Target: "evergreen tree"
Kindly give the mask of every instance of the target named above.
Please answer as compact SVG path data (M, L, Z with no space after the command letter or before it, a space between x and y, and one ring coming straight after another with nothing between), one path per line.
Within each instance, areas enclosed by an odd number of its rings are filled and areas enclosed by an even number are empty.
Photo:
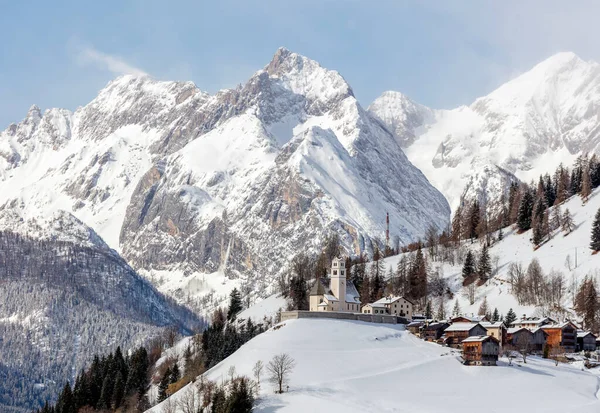
M467 253L464 263L462 271L463 278L466 280L470 279L475 273L475 265L473 253L469 250Z
M468 237L472 240L477 237L477 231L480 223L481 215L480 207L479 203L476 199L471 205L469 212L468 233Z
M227 413L227 400L225 392L222 387L218 387L214 392L212 398L211 409L211 413Z
M175 362L171 368L170 383L175 383L180 380L181 376L180 371L178 364L178 362Z
M510 308L504 319L504 324L509 328L512 324L517 318L517 317L512 308Z
M590 246L593 251L599 251L600 249L600 209L599 209L596 214L592 225L591 237L591 241Z
M437 320L444 320L446 317L445 297L445 295L442 295L439 299L439 303L436 315Z
M433 316L431 306L431 302L429 299L426 304L425 315L426 319L432 319Z
M76 408L74 399L70 383L67 382L64 387L57 401L56 406L56 411L60 413L76 413Z
M118 408L122 405L124 399L125 393L125 383L122 375L119 370L116 377L112 394L113 398L113 406L116 410Z
M292 307L297 310L309 310L309 304L308 287L305 279L299 276L295 276L290 279L290 290L289 295L292 302ZM320 283L320 280L315 281Z
M591 196L592 187L590 173L589 169L586 168L583 173L582 181L581 190L580 194L584 203L588 201L590 194Z
M409 274L409 294L411 299L419 300L426 296L427 292L427 271L425 259L423 255L421 246L419 246L414 257Z
M478 273L479 277L482 282L486 282L491 276L492 270L491 265L490 258L487 245L485 243L481 252L480 258L478 264ZM464 275L464 267L463 269L463 277Z
M99 402L99 407L106 409L110 409L112 404L113 398L113 391L115 382L114 377L112 372L107 373L104 379Z
M497 308L495 308L492 317L492 321L495 322L500 321L500 316Z
M143 347L141 347L134 352L129 360L129 372L126 384L126 394L137 392L141 394L144 393L147 385L147 374L149 363L147 350Z
M488 304L487 301L487 297L484 297L484 299L481 305L480 306L478 313L478 315L483 316L487 316L489 312Z
M227 317L228 321L234 321L237 315L242 309L242 302L240 292L235 287L230 294L230 299Z
M160 402L164 401L167 397L167 392L171 377L171 370L172 369L168 368L163 375L159 384L158 389L158 397L157 401Z
M230 395L227 400L227 413L248 413L252 412L254 402L254 398L248 384L248 380L245 378L241 378L233 382L233 388Z
M534 204L533 196L530 190L526 189L524 193L519 206L517 221L517 225L520 231L528 231L531 227L531 223L532 215Z
M562 229L565 233L565 235L568 235L574 228L574 223L570 212L568 208L566 208L562 220Z
M455 317L459 316L461 312L461 309L457 298L455 301L455 302L452 313L452 316Z

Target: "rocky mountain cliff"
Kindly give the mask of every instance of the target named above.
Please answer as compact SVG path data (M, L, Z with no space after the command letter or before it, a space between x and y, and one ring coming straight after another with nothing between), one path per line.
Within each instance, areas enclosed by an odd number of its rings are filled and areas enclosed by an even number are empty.
M600 64L584 61L572 53L560 53L548 59L469 106L450 110L432 110L416 104L397 92L386 92L369 106L369 111L395 132L397 140L403 147L408 157L446 197L453 207L457 206L462 195L483 197L496 200L515 177L527 181L535 179L541 174L553 171L560 162L569 165L579 154L597 152L600 141Z
M448 223L450 211L447 201L408 160L391 132L359 105L350 86L339 73L323 68L316 62L282 48L278 50L271 62L240 87L208 95L188 82L164 82L145 77L122 76L109 84L92 102L74 112L54 109L43 112L33 106L24 120L0 133L0 227L13 228L20 222L34 222L40 229L39 237L64 237L64 231L53 234L56 215L64 221L68 213L95 230L107 244L166 291L183 300L195 295L226 292L222 285L243 284L245 291L260 295L268 293L270 283L298 251L316 251L328 234L337 233L347 253L372 252L373 244L384 239L386 211L390 213L392 237L401 244L420 238L431 225L441 228Z

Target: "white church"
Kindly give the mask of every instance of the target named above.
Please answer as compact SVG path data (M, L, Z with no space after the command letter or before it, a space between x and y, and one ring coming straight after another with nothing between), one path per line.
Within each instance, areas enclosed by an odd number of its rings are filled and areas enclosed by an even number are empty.
M346 278L347 272L345 265L345 260L341 258L333 258L329 286L326 286L320 279L316 281L310 292L310 311L326 311L349 312L360 312L361 306L360 296L353 283Z

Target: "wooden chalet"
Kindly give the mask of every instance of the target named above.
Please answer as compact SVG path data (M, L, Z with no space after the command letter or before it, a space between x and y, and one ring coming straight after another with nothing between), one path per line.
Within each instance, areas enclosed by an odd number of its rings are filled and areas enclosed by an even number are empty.
M562 347L565 352L575 352L577 345L577 328L572 322L566 322L559 324L553 324L545 325L541 327L548 335L546 340L547 344L553 348Z
M597 346L596 345L597 337L593 333L586 331L577 331L577 351L596 351Z
M474 336L468 337L462 341L463 352L464 365L495 366L497 363L499 353L500 343L495 337L484 335Z
M419 337L420 337L422 327L424 326L425 322L423 321L412 321L412 322L407 325L406 324L406 329L413 334Z
M531 329L533 336L533 351L541 352L546 344L548 335L542 328Z
M507 329L505 325L502 321L497 321L495 322L481 322L480 325L484 327L487 331L487 335L494 337L499 340L501 346L505 344L506 340L507 333Z
M443 342L449 346L453 347L457 347L467 338L471 336L487 336L487 330L482 326L478 323L462 323L458 322L452 324L444 330Z
M450 320L450 323L454 324L455 323L472 323L489 322L489 321L485 315L481 316L459 316L455 317Z
M424 340L432 342L438 342L441 338L444 333L444 331L450 324L443 322L435 322L430 324L423 327L421 331L421 336Z

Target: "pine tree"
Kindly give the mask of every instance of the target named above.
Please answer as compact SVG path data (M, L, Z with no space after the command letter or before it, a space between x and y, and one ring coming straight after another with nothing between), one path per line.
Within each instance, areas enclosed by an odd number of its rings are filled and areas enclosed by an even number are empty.
M491 276L492 269L491 267L490 258L487 245L485 243L481 252L480 258L478 264L478 273L479 277L482 282L486 282ZM463 269L463 277L464 275L464 267Z
M414 257L409 273L409 297L415 300L419 300L426 296L427 292L427 269L425 259L423 255L421 247L419 247Z
M428 300L426 305L425 314L426 319L431 319L433 316L431 306L431 302L432 301Z
M517 225L520 231L528 231L531 227L531 223L532 215L534 204L533 196L530 190L526 189L524 193L519 206L517 221Z
M437 320L444 320L446 317L445 297L445 294L443 294L439 299L439 303L436 315Z
M552 208L552 215L550 229L553 231L561 228L562 224L562 213L559 205L557 205Z
M177 362L175 362L171 368L170 381L170 383L176 383L181 377L180 370Z
M76 408L74 399L71 387L69 382L67 382L64 387L57 401L56 406L56 411L62 413L76 413Z
M497 308L495 308L492 317L492 321L495 322L500 321L500 316Z
M211 413L227 413L227 400L225 392L222 387L218 387L214 392L212 397L211 408Z
M580 194L584 203L588 200L591 193L592 188L591 181L590 172L588 168L586 168L583 172L581 191Z
M234 320L237 315L242 309L242 302L240 292L235 287L230 294L230 301L228 310L227 319L230 321Z
M470 279L475 273L475 265L473 253L469 250L467 253L463 267L462 272L463 278L466 280Z
M565 234L566 235L571 234L570 233L574 228L574 223L570 212L568 208L566 208L562 220L562 229Z
M484 299L479 308L478 315L485 316L489 313L489 310L487 301L487 297L484 297Z
M456 300L453 309L452 313L453 317L456 317L460 315L461 311L461 309L457 298Z
M512 308L510 308L504 319L504 323L507 327L507 328L511 326L513 322L517 319L517 317Z
M592 225L591 237L591 241L590 246L593 251L599 251L600 249L600 209L599 209L596 214Z
M227 400L227 412L232 413L251 413L254 402L254 398L249 388L247 378L242 378L235 381L230 395Z
M110 409L111 407L113 398L114 380L113 372L107 373L104 379L99 402L99 407L106 409Z
M476 200L472 202L468 218L469 219L468 226L468 237L472 240L477 237L477 231L480 223L481 215L480 207L479 202Z
M159 384L158 389L158 402L160 402L164 401L167 397L167 390L170 383L171 375L171 370L172 369L168 368L163 375Z
M114 386L112 394L113 400L113 407L116 409L122 405L125 393L125 383L122 376L121 372L118 372L116 377Z

